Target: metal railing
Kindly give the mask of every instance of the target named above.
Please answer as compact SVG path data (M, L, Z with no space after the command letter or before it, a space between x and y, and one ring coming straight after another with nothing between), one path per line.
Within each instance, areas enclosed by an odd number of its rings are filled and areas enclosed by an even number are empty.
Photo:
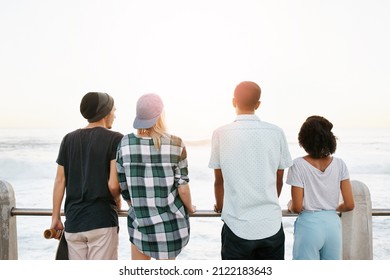
M52 216L52 209L38 208L12 208L11 213L12 216ZM193 214L189 217L220 217L220 214L215 212L211 210L198 210ZM372 216L390 216L390 209L384 208L379 208L375 209L372 209ZM282 210L283 217L294 217L298 214L291 213L287 210ZM127 217L127 210L121 210L117 213L119 217ZM64 212L62 210L61 215L64 216Z
M355 204L355 210L340 214L341 220L343 240L343 259L361 259L359 260L373 259L372 217L385 216L390 216L390 209L381 208L376 210L372 208L370 193L368 187L363 183L359 181L351 181L353 189ZM8 182L0 180L0 211L3 215L0 215L0 259L17 259L17 243L16 216L52 216L52 209L36 208L16 208L14 192L12 186ZM211 210L198 210L190 217L214 217L218 218L222 215ZM283 208L282 213L283 217L295 217L298 215L289 212ZM120 210L118 214L121 217L127 217L127 210ZM64 211L60 214L64 216Z

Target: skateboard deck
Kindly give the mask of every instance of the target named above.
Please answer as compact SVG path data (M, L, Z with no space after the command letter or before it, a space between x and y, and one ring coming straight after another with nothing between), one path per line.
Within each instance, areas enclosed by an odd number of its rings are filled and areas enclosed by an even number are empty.
M68 247L64 232L63 230L59 231L57 231L53 229L49 229L44 231L44 237L47 239L51 239L53 238L58 240L59 244L58 244L55 256L55 260L69 260L68 253Z
M68 253L68 247L67 242L65 238L65 234L63 233L62 233L60 238L56 253L55 258L55 260L69 260Z

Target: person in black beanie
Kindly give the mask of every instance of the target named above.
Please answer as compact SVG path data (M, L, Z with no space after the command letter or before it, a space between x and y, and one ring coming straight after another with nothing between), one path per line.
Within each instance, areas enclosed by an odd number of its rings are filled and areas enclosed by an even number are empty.
M94 260L113 260L118 259L118 211L121 207L120 190L116 170L116 149L123 136L120 132L111 131L112 125L115 118L115 108L113 98L106 93L96 92L89 92L82 99L80 105L80 111L83 117L88 120L87 126L69 133L63 138L59 151L57 162L58 166L53 189L53 208L51 229L64 230L66 240L68 244L68 256L70 260L79 260L83 259ZM61 207L65 196L65 224L61 220Z

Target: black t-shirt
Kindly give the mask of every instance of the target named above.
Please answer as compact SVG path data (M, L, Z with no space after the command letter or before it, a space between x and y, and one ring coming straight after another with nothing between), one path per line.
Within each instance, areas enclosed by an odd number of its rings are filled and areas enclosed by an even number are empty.
M64 166L66 182L65 217L65 230L72 233L107 227L118 226L118 218L116 206L108 187L108 183L110 167L110 161L116 158L116 153L117 147L123 135L117 132L114 132L102 127L87 129L79 129L67 134L63 139L61 144L57 161L59 165Z

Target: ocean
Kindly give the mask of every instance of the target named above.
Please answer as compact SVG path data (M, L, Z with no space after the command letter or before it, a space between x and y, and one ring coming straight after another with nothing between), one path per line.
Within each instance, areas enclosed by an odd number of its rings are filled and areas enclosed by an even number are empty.
M56 167L55 162L61 139L69 131L49 129L0 129L0 179L7 181L11 184L15 192L17 208L45 208L50 209L52 205L52 190ZM390 129L340 129L334 132L338 138L338 146L335 156L343 158L349 169L351 180L357 180L366 184L370 191L373 208L383 208L390 209L390 192L389 188L390 176ZM213 183L213 171L207 167L210 153L210 143L207 139L202 141L187 141L183 138L187 147L190 177L190 184L193 200L198 209L211 210L214 204ZM58 241L44 239L43 231L51 225L51 216L17 216L18 254L18 260L53 260ZM191 235L190 242L179 256L177 260L220 260L220 231L222 224L219 218L204 218L192 217L191 222ZM390 217L373 217L373 244L374 260L390 260ZM119 259L124 260L130 259L130 245L126 225L126 218L122 217L120 221L120 230ZM293 224L296 217L284 217L283 222L286 238L286 259L291 259L293 238ZM297 143L295 132L286 131L292 158L302 156L304 152ZM285 184L280 199L281 206L284 210L290 198L290 186Z

